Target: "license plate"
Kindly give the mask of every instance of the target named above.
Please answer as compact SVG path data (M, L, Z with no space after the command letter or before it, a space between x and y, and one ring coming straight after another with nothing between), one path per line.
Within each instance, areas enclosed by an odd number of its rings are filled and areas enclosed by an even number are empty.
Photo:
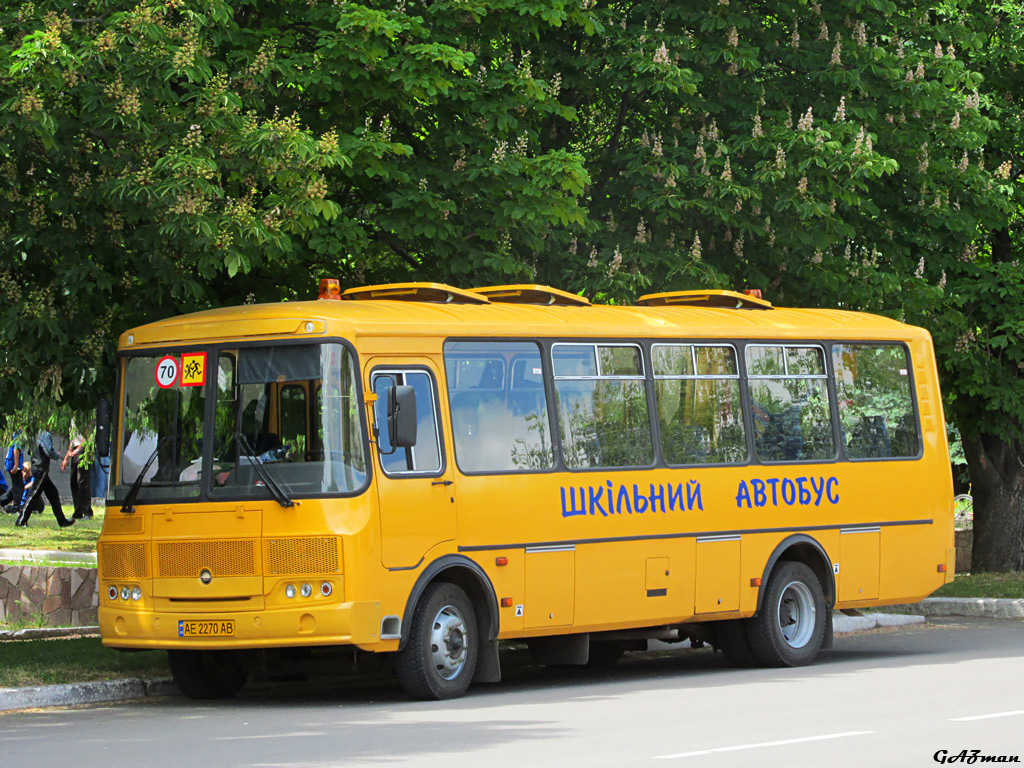
M178 635L183 638L196 637L224 637L235 636L235 620L178 620Z

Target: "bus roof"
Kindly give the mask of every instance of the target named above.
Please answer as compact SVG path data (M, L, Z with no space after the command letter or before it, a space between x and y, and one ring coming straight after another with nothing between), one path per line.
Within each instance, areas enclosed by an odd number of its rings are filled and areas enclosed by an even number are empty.
M471 304L384 300L346 301L318 300L230 307L179 316L129 330L120 337L120 348L166 343L201 342L262 337L338 336L354 340L363 337L581 337L627 339L676 338L786 338L820 339L845 338L910 339L927 337L927 331L878 315L841 310L780 308L760 309L684 306L552 306L502 303Z

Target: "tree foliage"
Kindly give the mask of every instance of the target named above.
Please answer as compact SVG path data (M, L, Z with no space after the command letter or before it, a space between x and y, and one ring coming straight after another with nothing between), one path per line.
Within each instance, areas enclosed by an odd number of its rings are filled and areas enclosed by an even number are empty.
M46 381L47 393L81 406L110 384L114 335L132 324L211 305L309 296L319 275L337 275L349 284L416 278L471 284L537 280L610 301L627 301L646 291L693 287L762 287L775 303L836 306L883 312L932 329L943 368L943 382L977 475L983 464L1012 466L1022 456L1021 313L1015 189L1020 162L1020 9L1014 4L877 0L669 3L658 0L433 0L285 0L35 1L0 9L0 190L10 212L0 222L0 239L10 257L0 273L7 308L0 320L0 340L5 346L4 402L26 403ZM988 567L1024 567L1011 553Z

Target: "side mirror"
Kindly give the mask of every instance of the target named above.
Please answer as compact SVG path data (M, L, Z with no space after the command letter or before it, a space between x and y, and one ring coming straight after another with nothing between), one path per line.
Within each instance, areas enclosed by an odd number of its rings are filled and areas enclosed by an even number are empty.
M96 435L95 439L97 456L102 457L108 456L109 452L110 434L110 406L109 401L104 398L98 402L96 414Z
M406 448L414 446L416 442L417 422L415 391L412 386L404 385L396 385L388 389L387 420L389 441L394 448Z

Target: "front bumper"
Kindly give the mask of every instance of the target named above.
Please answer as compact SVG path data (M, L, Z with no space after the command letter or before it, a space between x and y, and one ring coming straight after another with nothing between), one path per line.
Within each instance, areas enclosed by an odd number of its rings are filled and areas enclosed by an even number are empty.
M380 643L381 611L380 604L375 602L350 602L317 607L309 606L261 611L234 611L193 613L188 611L172 612L116 608L102 605L99 609L99 622L103 644L113 648L136 649L241 649L295 646L354 645L369 649ZM228 637L179 637L178 628L180 620L208 622L212 621L235 620L235 634Z

